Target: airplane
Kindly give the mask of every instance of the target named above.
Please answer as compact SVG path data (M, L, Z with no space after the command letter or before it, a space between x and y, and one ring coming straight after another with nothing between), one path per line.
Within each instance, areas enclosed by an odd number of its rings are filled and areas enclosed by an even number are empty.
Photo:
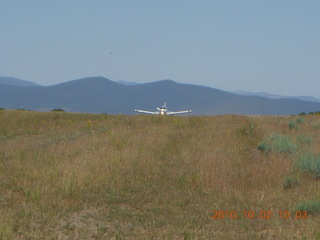
M162 115L173 115L178 114L191 113L192 111L193 110L177 111L178 112L167 111L166 103L164 103L164 105L160 107L157 108L158 111L152 112L153 111L137 110L137 109L134 111L141 113L149 114Z

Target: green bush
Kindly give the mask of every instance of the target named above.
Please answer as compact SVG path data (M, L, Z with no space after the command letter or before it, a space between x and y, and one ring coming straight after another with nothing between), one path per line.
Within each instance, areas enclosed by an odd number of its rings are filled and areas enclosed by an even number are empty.
M313 174L318 178L320 177L320 156L318 156L313 153L304 153L306 154L301 154L298 158L298 165L301 170Z
M320 213L320 200L316 200L314 201L305 201L300 203L296 206L295 211L305 211L309 214L313 215L318 214Z
M273 135L269 136L262 141L258 146L258 149L264 151L268 153L269 152L288 153L295 151L297 147L296 146L295 144L291 142L290 138L288 136L277 134L271 134Z
M304 118L301 116L297 118L296 121L298 123L303 123L304 122Z
M293 187L298 186L300 185L300 181L298 177L296 176L289 176L285 178L283 183L283 187L286 189L292 188Z
M305 144L309 145L313 142L313 138L309 136L305 135L298 135L296 138L298 143L302 145Z
M292 129L296 127L295 122L292 118L290 121L289 119L288 125L290 129Z
M288 123L289 128L292 129L296 128L296 123L302 124L303 122L304 124L304 117L302 116L300 116L295 119L290 119Z

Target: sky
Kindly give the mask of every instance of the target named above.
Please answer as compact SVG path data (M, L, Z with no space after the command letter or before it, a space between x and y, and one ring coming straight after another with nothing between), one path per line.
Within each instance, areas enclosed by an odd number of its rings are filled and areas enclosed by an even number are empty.
M265 92L290 96L304 95L320 97L320 0L158 0L56 0L52 1L34 0L0 0L0 76L9 76L31 81L44 85L50 85L91 76L102 76L114 81L129 81L141 83L170 79L182 83L202 85L229 91L241 90L252 92Z

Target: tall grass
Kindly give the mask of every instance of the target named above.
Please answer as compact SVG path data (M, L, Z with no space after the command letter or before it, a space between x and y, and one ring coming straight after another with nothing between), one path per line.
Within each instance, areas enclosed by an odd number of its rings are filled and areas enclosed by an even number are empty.
M302 179L302 183L287 191L283 189L283 178L292 172L293 152L300 151L290 139L296 139L296 131L288 130L288 117L251 117L230 115L209 117L183 117L139 116L76 114L55 112L39 113L28 111L11 111L3 110L0 114L0 239L213 239L271 239L284 239L299 236L312 239L318 226L310 220L300 221L298 225L292 218L284 224L276 215L278 211L290 210L297 202L314 198L318 193L318 183L310 178ZM243 218L243 211L255 211L268 210L274 212L274 217L269 220ZM315 129L306 121L299 131L300 136L310 135L313 140L307 147L317 149L318 145L316 133L311 131L303 133L304 129ZM212 211L237 211L239 219L212 219ZM255 147L264 140L269 154L264 154ZM273 132L279 132L275 137L263 139L268 136Z

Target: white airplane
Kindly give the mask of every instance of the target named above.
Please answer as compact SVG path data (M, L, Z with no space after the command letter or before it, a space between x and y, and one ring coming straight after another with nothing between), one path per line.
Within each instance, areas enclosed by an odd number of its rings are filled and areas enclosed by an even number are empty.
M153 111L137 110L137 109L134 111L141 113L151 114L160 115L171 115L178 114L191 113L192 111L193 110L177 111L178 112L167 111L166 103L164 103L164 105L160 107L157 108L158 111L152 112Z

